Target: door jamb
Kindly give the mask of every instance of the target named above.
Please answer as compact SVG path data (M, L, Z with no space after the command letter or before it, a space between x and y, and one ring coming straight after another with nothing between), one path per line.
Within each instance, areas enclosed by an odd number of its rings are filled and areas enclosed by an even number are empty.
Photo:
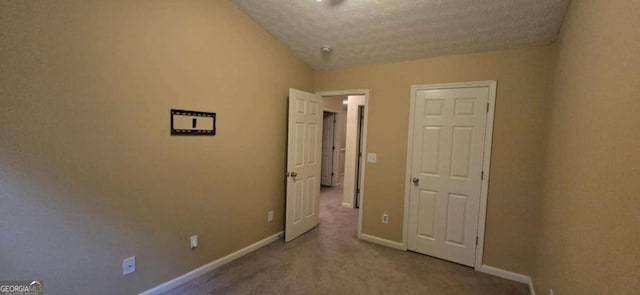
M369 89L355 89L353 90L323 91L317 91L316 94L322 97L329 96L354 95L364 95L365 99L364 109L364 120L362 128L362 143L361 150L365 152L367 151L367 136L369 112ZM357 232L358 239L362 239L362 224L363 212L365 205L365 190L364 186L365 180L366 162L368 161L363 161L361 169L360 179L358 180L361 188L360 193L360 207L358 211L358 234Z
M411 85L408 141L407 150L406 179L408 180L411 176L411 168L412 142L414 130L413 128L416 92L418 90L441 89L481 87L489 87L489 93L488 102L489 104L485 132L485 138L483 156L483 170L485 176L481 184L481 189L478 220L478 243L475 252L475 261L474 270L479 271L482 265L484 244L486 215L487 203L488 187L490 176L490 166L494 120L497 80L491 80L489 81L480 81L453 83L437 84ZM410 192L411 186L409 180L405 185L404 208L403 233L403 246L406 251L408 248L408 229Z
M364 155L363 142L364 114L364 110L366 106L362 106L358 105L358 109L357 112L358 116L357 120L358 122L356 139L357 141L357 148L356 150L357 154L356 175L359 177L362 172L363 174ZM352 204L353 204L353 208L361 208L361 192L362 187L360 182L359 184L355 187L356 193L354 196Z

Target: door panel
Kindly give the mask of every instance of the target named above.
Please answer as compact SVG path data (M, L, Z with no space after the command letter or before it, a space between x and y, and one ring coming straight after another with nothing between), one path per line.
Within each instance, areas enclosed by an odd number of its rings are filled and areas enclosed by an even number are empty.
M294 132L294 140L295 140L293 148L294 159L294 164L295 168L304 166L304 137L305 123L295 123Z
M302 180L294 180L294 188L295 192L293 196L292 195L293 200L291 208L292 210L292 224L296 224L302 221L302 207L305 203L301 200L304 196L304 186Z
M411 177L418 180L411 186L409 208L408 249L470 266L474 265L479 206L482 181L481 176L483 161L486 115L484 106L488 103L489 87L460 88L425 90L417 90L415 94L412 144L411 167Z
M287 166L286 212L285 233L285 240L290 241L318 225L318 217L321 168L321 149L322 111L322 102L320 98L313 94L293 89L290 89L289 94Z
M423 139L422 148L423 148L421 157L422 161L421 168L422 174L426 174L436 176L440 175L439 170L440 170L438 165L440 144L441 126L426 126L423 130Z
M465 230L466 229L465 222L467 202L468 196L453 194L449 194L448 199L448 206L446 224L446 242L465 247Z
M306 186L308 190L306 195L305 206L306 206L305 211L305 217L308 218L312 217L316 214L315 209L315 202L317 198L316 191L318 191L318 189L316 189L320 186L317 184L316 178L308 178L307 181L307 186Z
M418 230L417 234L423 238L434 239L435 237L435 220L437 193L436 191L420 190L420 196L418 202L418 212L423 212L418 217Z
M319 164L318 161L319 156L317 153L318 149L317 147L319 134L318 131L318 124L314 122L315 123L307 122L307 133L305 136L307 140L307 144L305 148L307 152L306 161L307 159L307 165L314 165Z
M451 160L451 169L450 167L451 177L463 178L464 179L469 179L471 166L471 150L473 147L472 141L473 133L473 127L453 127L453 136Z

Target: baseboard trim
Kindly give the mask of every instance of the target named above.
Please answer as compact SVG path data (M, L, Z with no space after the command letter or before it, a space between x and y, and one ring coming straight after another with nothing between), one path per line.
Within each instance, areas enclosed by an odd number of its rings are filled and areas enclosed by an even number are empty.
M342 206L346 208L353 208L353 205L349 203L342 203Z
M284 232L282 231L239 250L200 267L187 273L141 293L139 295L155 295L164 293L184 283L194 279L200 276L216 269L247 254L248 254L273 242L283 236Z
M360 235L360 239L377 244L381 245L400 250L406 250L403 244L404 243L401 243L389 240L374 236L366 234L365 235L364 233Z
M480 269L480 272L486 273L492 275L510 280L526 284L529 284L530 281L529 276L509 271L494 267L486 265L483 264Z

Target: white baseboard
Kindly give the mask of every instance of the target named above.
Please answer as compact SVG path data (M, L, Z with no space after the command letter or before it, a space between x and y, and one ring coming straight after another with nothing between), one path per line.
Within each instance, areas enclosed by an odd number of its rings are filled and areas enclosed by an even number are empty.
M228 263L254 251L267 245L277 240L285 233L282 231L255 243L207 264L178 277L143 292L139 295L152 295L161 294L211 271L216 269Z
M393 241L370 235L364 234L360 234L360 239L370 242L385 246L396 249L401 250L406 250L403 244L398 242Z
M342 206L346 208L353 208L353 205L349 203L342 203Z
M510 280L526 284L529 284L530 280L529 276L501 269L483 264L480 269L480 273L481 272L496 276Z

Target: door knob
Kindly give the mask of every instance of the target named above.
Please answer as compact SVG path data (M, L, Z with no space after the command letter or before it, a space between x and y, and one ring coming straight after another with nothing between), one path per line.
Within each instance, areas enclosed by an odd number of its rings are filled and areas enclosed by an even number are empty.
M295 172L291 172L290 175L292 177L296 177L298 174Z
M419 182L419 178L415 177L414 176L411 180L414 184L418 184Z

